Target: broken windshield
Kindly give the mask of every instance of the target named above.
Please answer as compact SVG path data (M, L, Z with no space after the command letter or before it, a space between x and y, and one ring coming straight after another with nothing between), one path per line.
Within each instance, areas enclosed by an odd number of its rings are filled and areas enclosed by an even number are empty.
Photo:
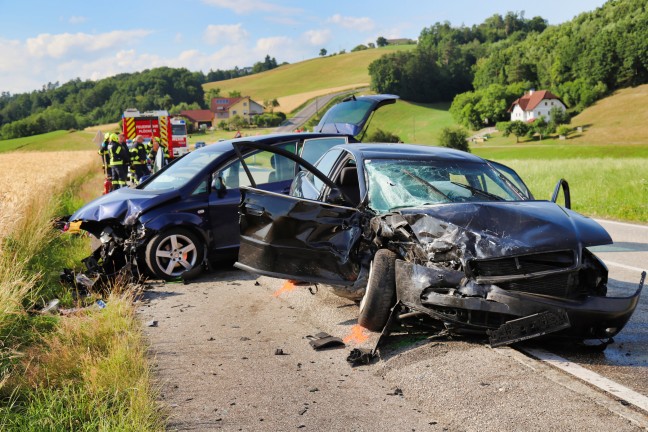
M411 160L397 160L375 159L364 161L369 183L368 192L369 206L377 212L386 212L399 208L444 203L485 201L517 201L520 197L500 177L498 173L487 164L463 161Z

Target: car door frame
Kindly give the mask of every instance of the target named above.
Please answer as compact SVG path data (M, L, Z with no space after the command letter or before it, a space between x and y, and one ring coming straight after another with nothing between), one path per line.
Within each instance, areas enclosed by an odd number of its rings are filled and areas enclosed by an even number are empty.
M344 195L334 182L314 166L300 157L280 149L253 142L234 143L235 149L250 180L251 186L241 187L241 200L239 209L240 241L239 258L235 266L248 271L277 278L292 279L346 286L351 286L358 280L361 270L360 260L356 258L355 252L362 237L362 221L365 215L357 208L265 191L257 187L242 157L241 147L268 151L289 158L321 180L327 188L339 190Z

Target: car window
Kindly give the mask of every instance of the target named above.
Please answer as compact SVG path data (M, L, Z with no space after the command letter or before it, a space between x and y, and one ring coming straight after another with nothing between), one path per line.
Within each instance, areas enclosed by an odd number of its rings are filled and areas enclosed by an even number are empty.
M314 165L325 152L336 145L344 144L348 143L348 139L345 135L340 137L329 137L310 139L305 140L301 148L300 157L310 163Z
M251 153L243 158L254 180L257 185L289 180L293 179L295 175L295 163L286 157L266 151L260 151ZM228 165L218 173L222 178L225 185L228 189L238 188L244 186L251 186L250 181L240 161L237 159ZM294 154L296 151L296 142L291 142L282 144L277 146Z
M497 170L509 180L529 199L533 199L533 195L526 185L516 172L511 168L507 166L497 162L489 161L490 164L494 166Z
M487 164L462 161L407 160L377 159L365 161L365 169L368 175L369 206L378 212L385 212L398 208L443 203L481 201L514 201L519 199L515 192L499 177L499 173Z
M315 167L325 175L330 176L331 171L335 163L339 158L342 150L337 149L333 149L324 154L319 160ZM314 186L318 193L323 189L324 183L316 177L312 173L308 173L306 177Z
M192 152L178 160L156 175L145 184L142 189L151 191L182 188L198 174L203 169L222 154L218 152Z
M192 193L192 195L199 195L208 192L208 183L207 179L206 179L202 181L198 186Z

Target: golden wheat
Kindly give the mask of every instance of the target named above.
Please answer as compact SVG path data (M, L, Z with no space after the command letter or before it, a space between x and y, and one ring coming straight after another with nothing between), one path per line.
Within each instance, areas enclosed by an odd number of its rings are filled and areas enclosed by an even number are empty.
M99 164L99 159L96 153L92 151L68 151L64 152L29 152L21 153L17 152L0 154L0 239L8 234L18 219L24 216L23 211L29 202L33 200L48 199L64 180L75 172L85 172L92 163Z

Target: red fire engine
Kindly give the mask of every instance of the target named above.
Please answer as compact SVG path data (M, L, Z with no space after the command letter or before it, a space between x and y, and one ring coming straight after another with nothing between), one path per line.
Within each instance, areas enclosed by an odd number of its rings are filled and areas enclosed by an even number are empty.
M141 113L136 109L130 108L123 113L122 120L123 133L127 139L134 140L137 135L141 135L146 139L148 138L159 137L162 142L167 145L170 157L172 158L180 156L188 152L187 141L187 131L185 119L170 117L166 110L162 110L148 111Z

